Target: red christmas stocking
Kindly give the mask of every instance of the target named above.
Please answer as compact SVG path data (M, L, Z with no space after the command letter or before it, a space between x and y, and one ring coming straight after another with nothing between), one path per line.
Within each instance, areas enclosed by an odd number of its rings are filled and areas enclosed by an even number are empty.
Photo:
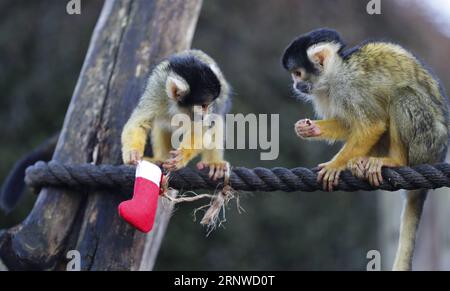
M136 175L133 198L130 200L122 202L118 207L119 215L130 224L142 232L149 233L153 226L158 204L158 199L160 192L160 187L162 176L161 168L147 161L141 161L138 165L136 171Z

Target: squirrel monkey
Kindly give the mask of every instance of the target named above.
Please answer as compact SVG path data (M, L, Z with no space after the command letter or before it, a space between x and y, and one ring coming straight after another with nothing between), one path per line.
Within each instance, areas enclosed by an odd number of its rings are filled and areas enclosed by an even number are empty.
M202 148L201 144L205 130L203 130L201 136L193 130L189 133L184 133L179 149L172 150L172 134L177 128L171 127L171 119L177 114L187 114L192 121L194 116L194 106L199 106L203 115L208 114L218 114L223 116L230 110L230 88L221 71L213 59L200 50L189 50L174 55L160 63L153 71L148 80L147 86L136 108L125 125L122 134L122 152L124 164L135 164L143 158L146 141L149 130L151 130L151 139L154 156L150 161L161 164L167 170L176 170L187 165L189 161L201 153L203 159L196 165L200 169L210 167L209 176L214 179L222 178L226 169L226 163L223 157L223 149L212 148Z
M318 181L323 183L324 188L331 191L338 183L340 173L345 169L350 169L354 176L367 179L373 186L379 186L382 181L381 168L386 167L412 166L427 163L432 164L444 161L447 151L449 136L448 100L440 83L420 61L411 53L398 45L384 42L366 42L354 48L346 49L341 37L336 31L328 29L318 29L296 38L286 49L282 58L282 66L292 74L294 90L297 96L312 103L316 113L322 120L302 119L295 124L295 131L299 137L312 140L343 141L344 145L331 161L319 165ZM411 270L412 260L416 234L426 195L425 189L407 192L403 211L399 244L393 270Z

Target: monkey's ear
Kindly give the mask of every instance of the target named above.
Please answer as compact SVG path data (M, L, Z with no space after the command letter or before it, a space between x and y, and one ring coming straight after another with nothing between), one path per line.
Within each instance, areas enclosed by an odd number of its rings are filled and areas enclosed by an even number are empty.
M315 63L322 67L323 67L325 63L328 59L330 55L330 51L326 49L324 49L322 50L317 52L313 55L312 60Z
M325 67L329 60L335 56L337 55L337 53L341 47L339 44L335 43L326 43L324 44L320 44L316 46L314 46L308 49L308 56L313 63L318 65L321 67Z
M182 98L188 94L190 89L188 84L185 79L178 75L174 74L170 74L167 79L166 82L166 92L169 97L177 101L181 100Z

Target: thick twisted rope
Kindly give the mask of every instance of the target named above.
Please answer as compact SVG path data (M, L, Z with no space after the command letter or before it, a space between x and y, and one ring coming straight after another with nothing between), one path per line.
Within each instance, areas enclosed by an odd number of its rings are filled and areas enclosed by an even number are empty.
M63 187L79 189L120 189L130 191L133 187L135 171L134 166L118 165L93 165L89 164L79 165L66 165L52 161L48 163L39 162L27 169L25 180L28 185L35 188L44 186ZM344 171L340 177L340 182L336 190L349 191L382 189L383 190L394 191L402 189L433 189L443 187L450 187L450 164L443 163L434 165L422 165L414 167L390 168L383 168L382 174L385 179L378 189L373 187L366 181L356 178L348 171ZM268 192L280 190L285 192L302 191L310 192L322 189L322 185L316 182L318 169L296 168L292 169L280 168L257 168L251 169L240 167L234 167L230 177L230 183L235 190L250 191L264 191ZM171 173L169 186L175 189L186 190L209 189L214 190L223 185L223 181L214 181L210 180L206 171L199 171L189 168L185 168L176 172Z

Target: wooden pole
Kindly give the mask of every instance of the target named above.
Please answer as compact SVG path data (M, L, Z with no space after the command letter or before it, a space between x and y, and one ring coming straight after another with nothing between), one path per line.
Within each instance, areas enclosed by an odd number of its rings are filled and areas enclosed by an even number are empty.
M67 114L53 159L65 163L117 164L121 162L120 145L121 130L144 89L146 79L152 67L170 54L189 48L191 43L203 0L106 0L91 41L90 47ZM155 228L148 236L137 232L119 218L117 212L120 196L101 193L87 193L83 195L60 189L45 188L41 190L33 210L22 224L4 233L0 238L0 258L10 270L51 269L65 269L67 250L77 250L81 254L81 270L152 270L170 215L170 209L160 209L156 221Z

